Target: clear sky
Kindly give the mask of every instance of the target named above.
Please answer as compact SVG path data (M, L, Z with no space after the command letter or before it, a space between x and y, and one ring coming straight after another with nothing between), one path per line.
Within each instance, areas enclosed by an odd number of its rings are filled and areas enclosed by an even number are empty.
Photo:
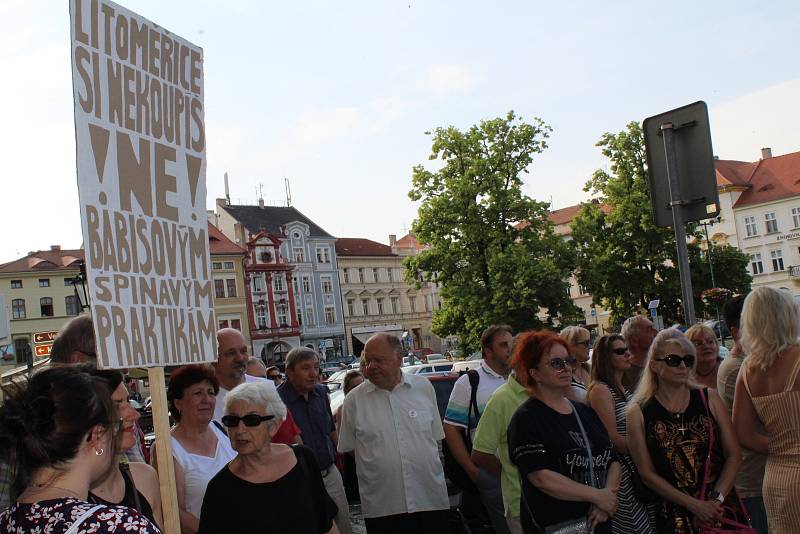
M606 165L594 144L605 131L620 131L626 124L700 99L709 103L714 150L722 159L758 160L761 147L772 147L774 156L800 150L796 131L800 116L800 75L797 61L800 8L796 2L729 1L613 2L342 1L128 0L122 4L205 49L208 207L224 194L223 173L229 172L232 201L256 202L258 183L267 202L284 201L284 177L290 180L293 205L334 235L388 241L388 234L402 235L415 217L416 207L407 197L413 164L426 163L431 143L424 131L447 124L465 128L481 120L500 116L513 109L524 118L539 117L554 128L549 148L535 159L525 184L528 194L560 208L586 199L582 187L594 169ZM5 216L0 241L0 263L55 244L74 249L82 244L77 194L67 1L6 0L0 10L0 95L4 119L0 134L0 176Z

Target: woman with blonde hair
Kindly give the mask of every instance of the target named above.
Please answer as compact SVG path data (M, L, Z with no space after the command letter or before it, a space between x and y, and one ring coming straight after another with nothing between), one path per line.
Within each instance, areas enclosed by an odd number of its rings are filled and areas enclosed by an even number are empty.
M744 448L768 454L763 482L763 492L770 532L791 533L800 532L800 381L798 377L800 370L800 312L794 299L788 292L762 286L752 291L745 300L741 320L741 343L747 356L739 374L736 386L733 410L736 432Z
M720 356L720 347L714 331L704 324L699 323L692 326L685 332L685 336L693 343L696 348L696 354L697 360L694 372L694 380L700 385L713 389L717 389L717 377L719 366L722 360Z
M571 348L570 353L578 360L578 366L574 369L568 398L585 403L587 402L587 387L590 381L589 351L591 335L588 329L578 326L569 326L559 331L559 336L567 342Z
M677 328L660 331L650 346L645 368L627 413L628 447L643 482L663 499L656 506L656 533L695 534L703 526L715 526L725 521L723 503L738 510L738 503L732 496L735 477L741 464L741 453L727 409L715 390L697 387L690 379L697 359L694 345ZM706 465L709 461L708 476L706 481Z

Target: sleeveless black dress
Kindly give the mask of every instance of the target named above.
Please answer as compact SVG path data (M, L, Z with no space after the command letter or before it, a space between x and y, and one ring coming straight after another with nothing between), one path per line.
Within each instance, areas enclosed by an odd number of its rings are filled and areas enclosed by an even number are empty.
M125 486L125 492L121 501L116 503L109 502L89 492L87 501L96 504L102 504L110 506L125 506L137 510L155 524L155 520L152 509L149 502L139 490L135 486L127 464L120 464L119 468L123 478ZM137 507L137 496L139 505Z
M656 471L662 477L679 490L694 497L698 497L703 483L705 464L709 447L708 415L699 390L691 390L689 405L685 412L676 414L665 409L654 396L642 408L647 446ZM656 504L656 529L658 533L692 534L699 531L695 528L693 514L684 508L665 499ZM711 457L711 484L720 474L724 461L719 428L712 417L715 439ZM708 399L707 390L702 390Z

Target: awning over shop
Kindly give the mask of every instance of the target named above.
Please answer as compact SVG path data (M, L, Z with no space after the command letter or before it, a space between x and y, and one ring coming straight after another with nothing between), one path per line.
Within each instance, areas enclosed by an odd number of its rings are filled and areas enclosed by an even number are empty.
M369 338L376 333L385 332L396 336L399 338L403 337L404 331L402 325L396 324L391 324L387 325L377 325L352 328L351 332L353 336L361 342L366 343Z

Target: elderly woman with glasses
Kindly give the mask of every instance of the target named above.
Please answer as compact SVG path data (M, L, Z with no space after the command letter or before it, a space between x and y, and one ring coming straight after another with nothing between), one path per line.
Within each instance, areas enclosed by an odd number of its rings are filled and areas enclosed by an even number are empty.
M508 430L508 444L511 460L517 466L522 482L521 516L524 533L566 529L570 532L594 532L598 534L611 532L611 518L616 512L620 470L611 442L602 422L592 408L582 403L570 401L566 395L577 360L570 353L570 347L564 339L551 332L526 332L518 336L511 362L519 381L528 387L531 398L521 405L512 418Z
M656 505L656 532L661 533L694 534L703 526L717 526L723 518L724 506L738 507L735 497L731 499L735 478L741 463L741 453L728 411L715 390L697 387L691 379L696 360L696 347L678 329L661 330L649 348L645 369L630 406L627 417L628 447L644 483L663 499ZM710 461L708 485L704 484L707 461Z
M590 353L591 333L585 328L578 326L568 326L560 331L559 336L567 341L571 349L571 354L576 358L578 363L573 372L571 387L568 396L570 399L585 403L587 402L587 389L590 382L590 368L589 361Z
M338 510L326 491L319 467L311 450L301 445L273 444L272 439L285 415L286 408L274 387L264 382L251 382L239 385L226 396L222 423L227 427L231 445L238 455L210 480L204 497L200 522L200 533L234 532L238 534L270 532L300 534L339 533L333 520Z
M707 326L699 323L689 328L685 333L686 338L693 343L696 349L696 355L697 359L694 374L694 379L698 384L708 388L717 389L717 376L719 367L722 360L720 356L720 345L713 330Z

